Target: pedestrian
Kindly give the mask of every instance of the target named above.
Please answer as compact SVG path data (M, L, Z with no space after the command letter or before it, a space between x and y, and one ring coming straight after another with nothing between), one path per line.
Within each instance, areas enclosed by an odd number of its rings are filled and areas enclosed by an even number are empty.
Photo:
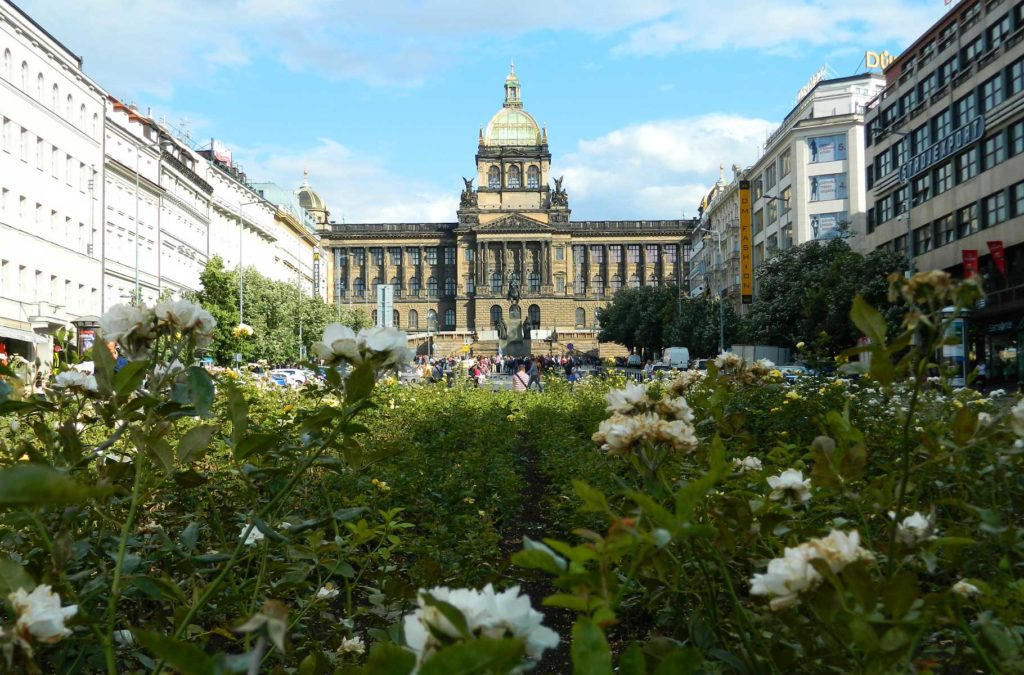
M652 360L648 359L644 368L645 378L649 380L653 378L654 366Z
M530 378L526 371L526 365L524 363L519 365L518 371L512 376L513 392L525 392L528 388L530 384Z
M543 392L543 384L541 378L542 369L540 359L538 358L530 362L529 375L529 385L533 385L536 384L538 390Z

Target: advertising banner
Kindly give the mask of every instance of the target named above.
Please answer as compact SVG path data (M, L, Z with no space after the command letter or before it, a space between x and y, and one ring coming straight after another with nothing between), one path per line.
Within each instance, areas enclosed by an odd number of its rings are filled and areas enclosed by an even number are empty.
M1006 278L1006 267L1004 246L1002 240L997 240L986 242L994 264L1002 277Z
M753 254L750 193L750 181L742 180L739 185L739 192L740 210L739 214L740 240L741 288L742 304L752 304L753 288Z
M963 273L964 280L979 273L978 260L978 251L971 249L962 249Z
M380 327L393 327L393 287L389 284L377 284L377 320L376 325Z
M212 146L212 154L215 160L219 161L231 166L232 162L232 152L228 147L216 140L212 140L211 144Z
M95 341L95 330L84 329L80 331L79 338L79 345L80 353L85 351L91 349Z
M846 142L846 138L844 135L829 136L815 137L807 140L811 163L826 162L846 159L847 155Z
M810 220L812 239L817 240L831 239L840 236L843 230L848 228L849 219L848 212L843 211L841 212L836 212L817 214L811 214Z
M846 173L841 174L832 174L810 177L809 182L810 194L809 201L813 202L839 199L843 199L847 197L847 192Z

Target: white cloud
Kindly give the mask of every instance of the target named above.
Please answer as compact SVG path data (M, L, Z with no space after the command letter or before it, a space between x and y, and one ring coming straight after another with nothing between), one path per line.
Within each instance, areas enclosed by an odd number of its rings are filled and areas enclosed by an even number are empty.
M579 141L576 150L555 162L554 174L564 173L574 220L680 218L684 213L689 217L695 216L700 199L718 176L720 164L724 165L727 179L731 179L731 166L734 162L745 167L754 161L757 147L777 123L733 115L710 114L695 117L648 122L619 129L595 139Z
M861 49L891 45L896 54L925 30L948 9L938 2L922 2L918 0L772 0L685 0L669 15L629 31L626 40L614 49L619 55L658 55L681 51L707 51L727 49L755 49L781 53L793 53L806 46L855 45ZM871 45L863 44L864 36L870 36Z
M250 180L275 182L283 188L294 188L301 184L303 171L309 170L310 185L323 197L331 211L331 219L336 222L454 222L462 182L454 176L450 188L423 181L411 180L393 173L374 158L362 155L331 139L323 138L316 146L296 152L271 147L234 149L234 160L243 166Z

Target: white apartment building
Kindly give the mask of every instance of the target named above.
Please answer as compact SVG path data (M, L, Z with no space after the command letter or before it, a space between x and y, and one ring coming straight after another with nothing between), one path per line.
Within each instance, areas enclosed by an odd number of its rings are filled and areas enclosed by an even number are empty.
M733 165L733 181L725 183L724 167L720 166L719 179L702 201L699 210L699 231L694 235L690 271L690 291L693 296L709 293L714 297L725 297L738 304L739 282L739 181L743 174L739 166Z
M254 183L250 186L262 197L277 206L276 218L281 232L277 243L279 264L285 267L292 280L299 284L304 293L326 297L326 274L321 274L320 263L323 257L320 247L320 238L317 232L319 224L316 218L303 204L310 203L309 196L319 198L309 185L307 176L301 187L295 190L288 190L270 182Z
M134 109L110 97L107 101L104 190L105 222L103 247L104 267L103 308L129 301L135 294L136 281L142 302L152 305L159 297L180 296L182 290L196 290L210 250L210 215L213 187L197 173L196 166L202 172L205 161L149 118L141 115Z
M52 361L52 334L79 317L98 314L101 309L101 183L98 174L103 171L104 91L82 72L82 59L68 49L14 5L0 1L0 227L0 354L18 354L46 365Z

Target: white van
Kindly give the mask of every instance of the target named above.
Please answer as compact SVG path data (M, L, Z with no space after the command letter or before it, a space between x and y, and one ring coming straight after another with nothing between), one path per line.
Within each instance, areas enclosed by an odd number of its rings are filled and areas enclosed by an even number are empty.
M690 358L688 348L684 347L669 347L664 350L662 360L663 364L671 368L678 369L688 369Z

